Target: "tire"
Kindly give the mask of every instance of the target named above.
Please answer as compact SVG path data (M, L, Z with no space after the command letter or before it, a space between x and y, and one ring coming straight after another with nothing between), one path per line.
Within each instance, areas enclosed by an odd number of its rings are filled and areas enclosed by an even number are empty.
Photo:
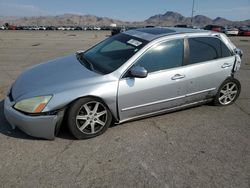
M232 104L236 101L240 94L241 90L241 85L239 81L236 79L231 77L227 79L226 79L221 85L215 97L214 101L214 105L219 106L227 106Z
M105 132L110 125L112 121L112 115L110 111L106 105L100 100L95 98L81 98L73 103L69 108L67 119L68 126L70 131L73 135L75 137L78 139L86 139L95 137Z

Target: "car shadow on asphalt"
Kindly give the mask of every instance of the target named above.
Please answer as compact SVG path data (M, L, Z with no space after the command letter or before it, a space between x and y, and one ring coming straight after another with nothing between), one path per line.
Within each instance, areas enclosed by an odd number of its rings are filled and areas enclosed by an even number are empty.
M20 139L35 140L43 140L45 139L41 139L33 137L32 137L26 134L17 128L13 129L12 128L10 124L7 121L4 115L4 100L1 100L0 103L0 134L6 135L6 136ZM68 127L63 124L60 130L58 135L55 137L58 137L64 139L75 140L69 133L67 128Z

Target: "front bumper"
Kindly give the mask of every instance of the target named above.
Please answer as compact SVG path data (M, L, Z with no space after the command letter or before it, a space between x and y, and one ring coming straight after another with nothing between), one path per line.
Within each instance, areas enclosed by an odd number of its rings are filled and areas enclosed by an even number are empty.
M4 102L4 114L8 122L11 124L12 128L18 127L20 129L27 134L34 137L49 139L54 139L55 135L55 131L56 127L60 125L62 121L64 113L64 111L60 111L55 115L32 116L26 115L16 110L12 107L14 103L10 101L9 97L6 97L5 101Z

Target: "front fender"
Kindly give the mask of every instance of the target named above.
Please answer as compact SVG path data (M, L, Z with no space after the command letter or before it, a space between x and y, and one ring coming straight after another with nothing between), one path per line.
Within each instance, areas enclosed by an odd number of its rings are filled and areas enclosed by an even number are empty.
M117 95L118 81L109 81L109 82L97 84L95 85L90 85L82 87L75 88L68 90L67 90L54 94L52 98L43 111L44 112L46 112L56 110L63 108L64 108L74 101L80 98L82 98L88 96L93 96L102 99L109 108L111 112L114 116L114 118L118 119L117 104Z

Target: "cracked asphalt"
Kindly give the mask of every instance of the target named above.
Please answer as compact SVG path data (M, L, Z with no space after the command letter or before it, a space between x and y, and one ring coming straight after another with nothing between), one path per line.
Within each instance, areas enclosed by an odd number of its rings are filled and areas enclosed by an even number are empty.
M217 107L209 105L205 105L185 110L110 127L105 134L93 139L77 141L68 132L67 128L63 128L57 138L53 141L42 140L30 137L18 130L12 130L3 115L3 102L4 96L9 86L23 70L32 65L74 52L80 49L86 49L106 37L108 32L87 32L11 31L0 31L0 38L0 177L0 187L141 187L164 187L168 188L215 187L250 188L250 182L250 43L250 37L232 37L233 42L244 51L243 65L237 76L242 85L242 93L236 103L227 107Z

